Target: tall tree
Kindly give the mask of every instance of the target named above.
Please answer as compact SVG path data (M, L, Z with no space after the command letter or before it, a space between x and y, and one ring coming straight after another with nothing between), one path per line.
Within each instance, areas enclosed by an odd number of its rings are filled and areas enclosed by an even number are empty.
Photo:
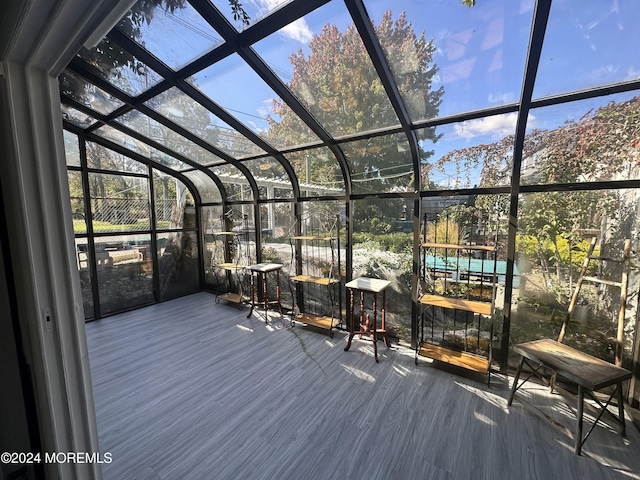
M342 33L336 25L328 24L310 41L308 56L301 49L289 57L294 70L289 86L326 130L334 136L370 130L397 124L398 120L386 93L355 26L351 25ZM432 83L438 69L433 63L434 46L432 39L426 40L424 32L417 35L403 11L394 22L391 11L387 11L374 29L387 57L391 62L399 89L411 113L422 118L436 117L444 89L433 90ZM411 170L411 160L408 155L399 153L399 144L407 141L396 134L386 137L378 137L343 145L352 170L367 179L367 191L380 192L411 188L412 176L401 174ZM311 140L307 128L299 118L289 110L283 101L274 101L273 111L280 119L269 118L269 135L287 140L288 144L302 144ZM333 158L314 160L311 169L314 177L335 178L338 165ZM419 139L437 141L436 129L423 129L419 134ZM295 163L305 161L299 157L291 160L305 182L305 165ZM420 162L425 162L433 154L420 146ZM396 218L399 212L388 212Z

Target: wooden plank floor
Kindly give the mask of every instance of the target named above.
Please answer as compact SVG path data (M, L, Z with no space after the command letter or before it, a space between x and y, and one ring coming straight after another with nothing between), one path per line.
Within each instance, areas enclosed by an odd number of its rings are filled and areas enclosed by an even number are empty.
M512 407L508 409L509 379L494 374L491 388L487 388L484 376L465 376L422 359L416 367L412 351L401 347L386 349L380 341L380 364L374 362L371 342L355 339L350 352L343 351L347 336L339 330L332 340L325 332L298 325L292 328L273 311L267 326L262 311L257 309L250 319L234 305L214 302L214 295L201 293L86 324L101 452L111 452L113 463L102 465L105 480L243 479L505 479L640 479L640 434L628 420L626 440L605 426L596 428L584 447L582 456L574 455L572 437L529 405L534 403L573 426L574 412L558 395L549 395L544 388L529 384L517 394Z

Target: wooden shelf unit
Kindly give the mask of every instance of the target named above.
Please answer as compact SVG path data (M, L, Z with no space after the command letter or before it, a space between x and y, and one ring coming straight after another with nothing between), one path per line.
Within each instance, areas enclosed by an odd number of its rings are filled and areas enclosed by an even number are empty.
M296 270L290 277L291 284L295 289L292 295L294 301L291 322L292 327L297 322L327 330L333 338L333 329L342 323L342 298L340 274L341 270L340 239L340 217L337 216L334 225L328 232L323 231L291 236L290 240L292 256L291 266Z
M249 288L246 284L247 268L252 262L249 237L253 230L248 229L248 219L245 214L242 218L242 224L234 228L232 217L223 215L221 219L221 225L228 230L212 231L215 245L212 259L217 258L222 260L212 264L217 283L216 294L216 304L221 300L238 304L238 308L242 308L242 305L250 301ZM224 291L221 290L221 284L224 284Z
M490 384L492 354L494 311L498 277L497 272L497 253L494 245L426 242L421 243L421 260L418 299L418 334L415 359L417 365L419 357L426 357L487 375L487 383ZM426 221L424 237L426 237Z

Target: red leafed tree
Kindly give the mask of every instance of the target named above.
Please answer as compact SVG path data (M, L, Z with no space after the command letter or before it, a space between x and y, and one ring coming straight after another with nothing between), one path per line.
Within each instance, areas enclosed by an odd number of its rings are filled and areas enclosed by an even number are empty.
M308 46L308 53L299 50L290 56L293 72L289 86L320 124L333 136L372 130L385 126L399 125L399 121L354 24L342 32L334 25L326 24L319 35L314 36ZM438 70L432 59L435 49L432 40L425 38L424 32L417 34L403 11L395 21L388 10L374 30L390 64L400 92L413 119L436 117L444 90L432 88L432 81ZM410 188L412 183L410 156L399 154L400 143L407 144L404 135L389 135L342 145L353 172L358 172L365 181L368 191L388 191L396 187L403 189ZM315 139L304 123L282 101L275 101L273 110L276 116L270 120L269 135L283 140L288 144L303 144ZM334 158L314 159L311 168L312 178L339 178L338 164ZM435 129L423 129L419 134L420 139L437 140ZM397 216L395 205L390 207L390 212L368 212L376 216ZM420 148L421 161L425 162L433 153ZM303 182L307 181L303 165L298 165ZM291 158L292 163L303 160Z
M640 172L640 96L623 102L613 102L586 113L579 119L550 130L535 129L526 134L523 152L523 167L521 182L528 184L553 184L638 178ZM523 195L519 211L519 232L537 239L540 264L547 265L549 259L556 269L555 276L560 281L563 264L567 261L561 257L560 239L575 241L575 232L583 229L604 227L603 221L615 219L622 209L611 193L600 191L581 191L577 192L546 192ZM481 168L481 186L506 185L511 174L514 138L511 134L497 142L452 151L427 168L449 168L453 163L460 171ZM423 171L423 178L429 173Z

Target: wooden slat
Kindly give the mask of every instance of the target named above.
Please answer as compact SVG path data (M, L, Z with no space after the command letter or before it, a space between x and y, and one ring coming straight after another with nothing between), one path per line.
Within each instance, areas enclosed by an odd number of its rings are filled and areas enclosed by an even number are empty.
M240 294L229 292L230 293L226 293L218 295L218 299L223 300L234 303L240 303L244 301L248 301L248 298L240 295Z
M292 240L314 241L314 240L319 241L329 241L334 239L334 237L326 236L295 236L290 238L294 239Z
M326 286L332 284L339 282L337 279L332 279L325 277L318 277L306 275L298 275L291 278L292 281L297 282L312 283Z
M424 305L431 305L446 308L467 311L484 315L491 315L491 303L454 298L439 296L441 295L425 294L420 299L420 303Z
M456 244L438 243L434 243L426 242L422 244L422 248L433 248L446 249L469 250L473 250L477 251L479 250L491 252L495 250L495 246L479 245L462 245Z
M619 287L623 286L621 282L612 281L604 279L599 278L597 277L585 276L584 278L583 276L583 281L587 281L598 284L603 284L611 286Z
M624 258L617 258L598 256L589 256L587 257L589 260L606 261L611 262L620 263L624 262Z
M233 271L246 268L246 265L233 263L219 263L221 264L216 264L215 267L218 268Z
M329 329L336 325L337 319L332 317L324 316L320 316L314 315L307 313L302 313L295 316L294 319L295 321L309 325L311 325L325 329Z
M419 355L441 361L473 371L486 374L489 370L489 363L487 358L476 355L470 353L453 350L441 346L429 344L423 344L418 351Z

